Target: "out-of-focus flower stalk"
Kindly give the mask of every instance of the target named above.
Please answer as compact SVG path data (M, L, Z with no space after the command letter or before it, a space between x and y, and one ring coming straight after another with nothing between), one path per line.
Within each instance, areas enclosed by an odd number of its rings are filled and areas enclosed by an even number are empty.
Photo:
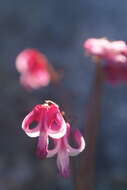
M101 69L100 60L96 60L96 70L95 77L93 85L91 94L87 111L87 120L85 126L84 132L84 136L86 141L86 151L81 155L81 159L79 165L79 169L77 173L77 180L76 189L79 190L91 190L95 189L95 162L96 144L98 131L100 115L101 113L101 105L102 87L103 79Z
M50 74L51 79L51 83L55 84L59 83L62 78L62 73L61 72L57 72L52 65L52 64L49 63L47 67L48 71Z

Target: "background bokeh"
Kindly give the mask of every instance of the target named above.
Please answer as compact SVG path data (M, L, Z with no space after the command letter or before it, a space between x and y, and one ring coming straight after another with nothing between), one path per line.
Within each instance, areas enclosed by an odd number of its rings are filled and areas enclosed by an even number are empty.
M107 37L112 40L123 40L127 41L127 0L67 0L62 1L58 0L11 0L0 0L0 85L1 89L0 94L0 123L1 127L0 134L0 190L39 190L44 189L49 190L53 189L70 190L74 189L70 179L64 179L57 174L55 159L39 160L35 157L35 151L37 139L28 138L21 129L21 123L25 115L32 109L34 105L42 103L46 99L50 99L54 101L69 110L68 117L74 128L79 127L82 131L84 127L85 113L90 92L95 69L95 66L88 57L84 57L84 51L82 45L84 40L91 37ZM98 139L97 150L97 189L110 190L123 190L127 188L127 96L127 85L111 86L105 83L104 85L102 106L101 123ZM46 87L33 92L26 92L20 85L18 80L19 76L15 68L15 59L18 53L25 48L36 48L45 54L56 69L64 71L64 77L59 86L54 86L50 85Z

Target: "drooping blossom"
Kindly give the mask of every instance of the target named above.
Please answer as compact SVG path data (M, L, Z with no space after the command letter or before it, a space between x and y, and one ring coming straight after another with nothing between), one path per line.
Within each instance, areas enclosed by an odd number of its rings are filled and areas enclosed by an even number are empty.
M97 38L93 38L86 40L84 43L84 47L87 54L100 60L102 60L102 69L104 72L104 76L106 79L107 80L112 82L113 83L119 82L122 81L126 81L127 83L127 46L125 42L123 41L110 41L105 38L95 39Z
M34 49L25 49L17 56L16 61L16 67L18 71L20 74L20 83L27 89L37 89L41 87L44 87L48 85L51 79L50 73L48 69L48 61L46 57L41 53L38 51Z
M73 135L76 145L77 143L77 148L73 148L69 143L68 139L70 132L70 127L69 123L66 123L67 127L67 132L63 137L58 139L54 139L54 143L55 145L54 149L48 151L47 157L52 157L57 154L57 165L61 175L65 177L68 177L70 174L70 169L69 164L70 160L69 156L75 156L77 155L84 150L85 146L85 142L83 137L78 129L73 133Z
M67 130L66 124L64 119L59 109L59 106L53 102L51 101L46 101L44 104L36 105L33 109L24 119L22 123L22 128L29 137L38 137L37 151L36 152L38 157L41 158L45 158L48 152L49 137L53 138L58 139L64 136ZM36 126L33 128L31 128L32 123L36 122Z

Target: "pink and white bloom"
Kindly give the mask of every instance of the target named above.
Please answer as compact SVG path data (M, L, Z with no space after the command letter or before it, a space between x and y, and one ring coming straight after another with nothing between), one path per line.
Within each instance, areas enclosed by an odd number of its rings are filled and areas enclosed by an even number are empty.
M16 67L18 71L21 75L20 76L20 83L27 89L38 89L38 88L47 86L50 82L50 74L48 68L48 61L46 57L41 53L38 51L34 49L25 49L17 56L16 61Z
M57 139L62 138L65 134L67 130L66 124L64 119L59 109L58 105L51 101L46 101L44 104L35 106L31 112L25 117L22 123L22 128L29 137L40 137L38 138L37 151L37 156L40 158L45 158L48 152L49 137ZM36 122L36 126L32 129L31 130L30 125L34 122Z
M95 57L98 58L103 61L102 68L102 69L104 72L104 77L107 78L105 79L114 83L118 82L125 81L127 82L127 46L125 42L123 41L110 41L105 38L95 39L97 38L90 38L84 42L84 48L87 54L88 53L90 55Z
M84 42L84 46L85 50L88 54L92 56L96 56L100 58L108 61L119 62L123 63L127 61L127 46L125 42L123 41L110 41L105 38L95 39L97 38L93 38L89 39Z
M57 154L57 165L61 175L65 177L68 177L70 174L70 169L69 165L70 159L69 161L69 156L75 156L77 155L84 150L85 146L85 142L83 137L78 129L73 133L73 135L75 142L76 143L78 148L74 148L69 145L68 136L69 138L70 130L70 126L68 122L67 125L67 133L61 138L57 139L53 139L54 141L55 146L53 150L48 150L47 158L52 157Z

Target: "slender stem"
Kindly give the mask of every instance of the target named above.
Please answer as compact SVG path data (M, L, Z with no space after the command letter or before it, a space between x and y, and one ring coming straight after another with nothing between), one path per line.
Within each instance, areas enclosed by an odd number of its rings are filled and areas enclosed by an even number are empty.
M85 128L84 133L84 135L86 143L86 152L85 150L83 154L82 152L79 169L79 173L77 177L77 185L76 189L79 190L91 190L95 189L95 159L96 145L96 141L98 132L98 128L100 116L101 101L102 89L102 85L103 81L101 67L99 60L96 65L96 72L93 86L92 93L90 97L90 101L88 106L87 119Z
M50 74L51 80L52 83L55 84L59 83L62 78L62 73L61 72L57 72L51 64L49 62L48 66L48 70Z

